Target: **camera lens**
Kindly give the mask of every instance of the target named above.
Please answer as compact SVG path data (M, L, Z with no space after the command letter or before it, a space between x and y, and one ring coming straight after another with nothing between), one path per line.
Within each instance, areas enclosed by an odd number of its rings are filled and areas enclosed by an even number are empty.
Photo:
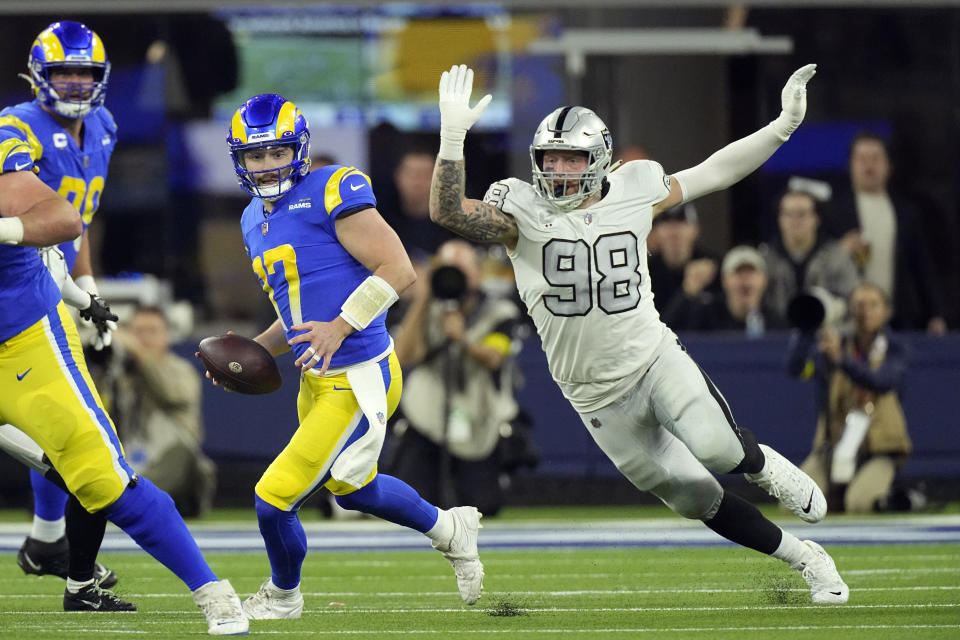
M434 297L443 300L457 300L461 298L466 291L466 278L464 273L456 267L448 265L437 268L433 273L431 277L431 287Z

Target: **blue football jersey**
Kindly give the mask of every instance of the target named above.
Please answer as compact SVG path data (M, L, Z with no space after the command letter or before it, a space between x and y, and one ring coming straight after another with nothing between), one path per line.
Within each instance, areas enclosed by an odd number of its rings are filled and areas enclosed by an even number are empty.
M72 136L56 122L52 115L42 109L37 102L27 102L0 110L0 172L31 170L36 172L39 178L59 194L72 203L82 216L84 231L97 211L107 175L108 164L116 143L116 125L110 112L105 108L97 109L85 117L83 128L83 149L78 146ZM61 244L68 268L72 271L80 244L80 237L73 241Z
M241 223L245 247L255 272L275 308L288 340L301 332L291 331L290 327L307 321L330 321L340 314L342 303L371 274L370 270L350 255L337 239L334 221L342 212L377 206L368 176L354 168L332 165L320 168L306 176L277 201L272 212L266 213L261 199L255 197L244 211ZM367 327L347 337L332 358L331 367L338 368L372 359L388 350L390 342L382 314ZM298 358L309 347L309 343L298 343L292 347Z
M0 344L31 326L56 307L60 299L60 292L54 280L46 268L35 247L0 244Z

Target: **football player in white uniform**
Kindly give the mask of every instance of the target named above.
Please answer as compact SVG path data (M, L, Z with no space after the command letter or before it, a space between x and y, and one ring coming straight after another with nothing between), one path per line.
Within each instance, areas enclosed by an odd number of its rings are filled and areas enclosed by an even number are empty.
M441 141L431 189L430 216L437 223L473 241L503 243L513 263L518 289L539 332L553 377L601 449L638 489L650 491L681 516L700 520L724 538L782 560L801 573L810 586L813 603L845 603L849 592L829 555L813 541L801 541L763 517L754 505L723 489L712 473L743 473L806 522L819 522L826 513L826 500L812 479L736 423L725 400L659 317L652 300L645 242L654 216L671 207L734 184L764 163L802 122L806 107L806 85L816 71L811 63L794 72L782 90L782 113L765 127L722 148L699 165L668 176L659 164L646 160L628 162L612 172L612 138L602 120L590 110L579 106L557 108L540 123L530 148L534 183L512 178L492 184L483 201L465 198L464 137L493 97L487 95L470 108L474 72L461 64L442 74L440 85Z

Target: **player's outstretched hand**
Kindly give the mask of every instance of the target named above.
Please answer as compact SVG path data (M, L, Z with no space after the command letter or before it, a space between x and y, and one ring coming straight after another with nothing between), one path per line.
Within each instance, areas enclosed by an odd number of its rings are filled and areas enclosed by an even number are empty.
M816 64L807 64L795 71L787 81L781 93L782 111L780 115L774 122L777 132L784 141L799 127L804 118L806 110L806 85L815 74L817 66Z
M807 64L794 72L790 77L784 87L781 94L782 104L782 109L796 119L798 124L804 118L806 107L806 85L816 72L817 64Z
M291 331L304 331L288 341L291 346L300 343L309 343L308 347L300 357L293 363L304 371L320 364L319 375L324 375L334 354L339 348L345 338L353 329L338 316L333 322L308 321L291 327Z
M441 117L440 133L442 142L446 141L458 146L462 157L462 144L467 132L479 118L492 99L492 95L488 94L481 98L473 108L469 106L473 85L474 71L465 65L455 65L449 70L442 73L439 85L439 106Z

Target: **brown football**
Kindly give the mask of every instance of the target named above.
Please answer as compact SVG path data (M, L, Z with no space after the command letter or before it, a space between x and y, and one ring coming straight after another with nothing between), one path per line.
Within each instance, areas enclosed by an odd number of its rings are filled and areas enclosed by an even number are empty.
M199 344L200 358L208 371L219 384L232 391L245 394L264 394L278 390L282 383L281 374L274 358L265 347L249 338L234 334L206 337Z

